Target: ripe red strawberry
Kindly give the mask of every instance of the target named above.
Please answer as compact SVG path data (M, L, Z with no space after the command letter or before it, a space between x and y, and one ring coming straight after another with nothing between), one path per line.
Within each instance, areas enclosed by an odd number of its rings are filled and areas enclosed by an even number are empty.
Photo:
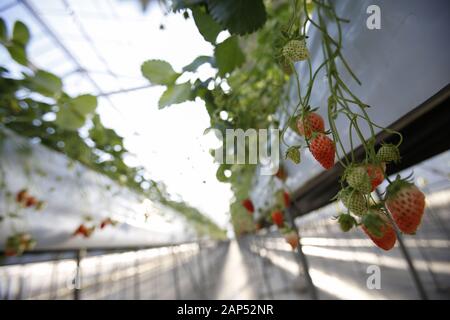
M284 223L283 213L281 211L277 210L272 213L272 220L278 227L282 227Z
M8 257L10 257L18 255L17 251L13 249L7 248L6 248L4 252L4 255Z
M95 227L88 228L83 224L81 224L75 231L73 234L73 236L81 235L82 236L86 238L90 237L93 232L95 229Z
M313 132L324 132L324 121L322 117L318 114L314 112L309 112L304 116L302 116L298 117L297 122L297 128L299 133L307 138L310 138Z
M314 157L324 168L328 170L334 166L335 150L335 146L332 140L322 133L319 133L312 141L309 147L310 151Z
M102 229L109 225L114 226L117 224L117 221L110 218L111 217L106 217L108 218L103 219L100 224L100 228Z
M387 208L392 215L395 222L401 231L408 234L414 234L421 222L425 207L425 195L413 184L405 180L398 178L387 187L386 201L385 202Z
M299 243L299 238L298 234L294 231L292 231L294 230L290 231L285 234L284 235L285 241L290 244L293 250L294 250L298 247Z
M362 222L362 229L371 239L377 246L385 250L389 250L394 247L396 242L397 238L395 231L391 223L380 211L376 210L371 210L368 214L363 217Z
M254 211L254 206L251 200L247 198L242 201L242 204L251 215Z
M385 163L381 163L380 165L372 164L368 164L366 168L370 179L372 188L371 191L374 191L376 187L380 185L384 180L385 177L384 174L386 167Z
M283 194L283 198L285 207L288 208L290 205L290 196L288 192L284 191Z
M285 181L287 177L287 175L283 167L281 165L275 175L277 178L283 181Z
M23 189L19 191L16 195L16 201L19 203L21 203L25 201L28 197L28 193L26 189Z
M27 208L33 206L34 206L38 204L38 200L34 197L31 196L26 199L25 205Z

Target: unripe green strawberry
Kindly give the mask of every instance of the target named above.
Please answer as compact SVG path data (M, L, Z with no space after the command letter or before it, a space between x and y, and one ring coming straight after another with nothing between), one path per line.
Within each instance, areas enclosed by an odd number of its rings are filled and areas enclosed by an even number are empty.
M372 187L371 180L366 169L362 166L358 166L356 167L351 167L347 169L346 176L346 180L350 187L363 193L363 194L367 194L371 192L372 191Z
M306 60L309 56L309 52L306 46L306 42L303 38L302 40L292 40L290 41L283 47L282 52L283 56L284 56L294 62L299 61Z
M366 213L368 209L366 200L363 194L357 190L353 190L349 188L347 188L342 190L339 195L340 200L341 200L345 207L346 207L353 213L359 216L360 216Z
M380 147L380 148L377 153L377 159L381 162L390 162L392 161L396 163L400 161L400 153L396 145L390 144L385 144Z
M296 164L299 164L301 161L301 156L300 152L299 147L293 146L291 148L290 146L286 152L286 158L290 159L292 161Z
M338 222L342 231L345 232L347 232L354 227L357 223L355 219L349 214L340 214L338 218Z

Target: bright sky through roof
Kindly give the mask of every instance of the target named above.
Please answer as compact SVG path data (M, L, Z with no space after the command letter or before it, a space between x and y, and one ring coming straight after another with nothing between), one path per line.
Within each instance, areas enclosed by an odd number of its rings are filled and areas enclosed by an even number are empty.
M199 55L212 55L213 48L199 35L192 18L185 20L181 14L164 15L158 5L153 5L143 14L138 1L103 0L99 1L42 0L29 1L43 19L104 92L109 92L144 85L148 83L140 74L140 65L147 59L161 59L169 61L177 72ZM133 155L125 160L132 165L143 165L148 171L152 179L164 181L170 193L177 195L209 216L222 227L229 227L229 204L232 194L229 185L218 182L215 176L217 167L208 151L214 141L203 136L203 132L209 125L209 117L201 100L171 106L163 110L158 110L157 104L164 87L153 87L137 91L112 95L109 100L100 97L98 111L104 124L114 129L125 138L125 145ZM73 61L63 54L22 5L17 5L0 14L6 17L10 28L14 19L21 19L30 26L33 38L29 49L31 60L40 67L64 77L65 90L71 94L99 92L82 73L74 72L75 66ZM200 69L201 79L211 75L212 70L206 66ZM161 23L165 28L160 31Z

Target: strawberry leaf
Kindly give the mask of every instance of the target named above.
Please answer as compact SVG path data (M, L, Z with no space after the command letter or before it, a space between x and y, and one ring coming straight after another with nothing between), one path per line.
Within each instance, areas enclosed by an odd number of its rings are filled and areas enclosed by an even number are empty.
M81 95L71 100L71 104L76 110L78 112L84 115L94 112L97 106L97 98L94 96L87 94L85 95Z
M61 94L62 90L62 82L60 78L53 74L42 70L38 70L33 77L27 77L24 82L25 86L32 91L35 91L45 96L49 97L53 97L57 98Z
M212 17L232 34L243 35L254 32L255 31L263 26L266 20L267 16L264 4L262 0L229 0L225 1L221 0L207 0L208 9Z
M6 42L7 40L7 28L6 24L4 20L0 18L0 42Z
M25 48L21 45L20 44L12 43L12 44L7 46L7 49L12 59L16 61L18 63L24 66L28 66L28 60L26 54Z
M168 62L161 60L148 60L143 63L141 67L141 71L144 77L148 79L152 84L166 85L170 85L174 84L176 79L181 75L175 72L172 67Z
M212 65L214 64L214 58L209 56L200 56L196 58L195 58L191 63L183 68L183 72L194 72L202 65L206 63L208 63Z
M192 100L192 93L190 81L185 83L169 86L160 98L159 103L159 109L161 109L171 105L181 103L185 101Z
M13 36L12 38L13 42L14 42L23 46L25 46L28 42L30 38L30 33L27 27L24 23L20 21L16 21L13 28Z
M192 9L192 11L194 20L197 27L200 33L204 38L207 41L213 44L215 44L217 36L223 28L208 14L205 11L203 7L196 7Z
M225 76L225 74L230 73L236 68L241 66L245 61L245 57L240 47L239 48L238 40L236 36L231 36L224 41L217 45L214 52L216 61L219 71L219 76Z

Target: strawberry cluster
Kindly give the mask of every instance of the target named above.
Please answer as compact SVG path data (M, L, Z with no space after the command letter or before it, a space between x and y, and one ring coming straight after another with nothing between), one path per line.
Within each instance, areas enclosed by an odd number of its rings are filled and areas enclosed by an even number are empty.
M112 226L116 226L118 222L109 217L107 217L99 222L98 226L95 224L90 223L91 219L89 218L85 219L86 221L78 226L73 233L72 236L80 236L85 238L89 238L94 232L97 228L98 227L99 229L103 229L109 225Z
M326 169L330 169L334 166L335 154L335 145L332 139L330 139L325 131L324 119L318 114L309 108L306 108L302 114L298 116L296 121L297 131L300 135L304 137L310 151L314 158Z
M271 211L268 211L268 214L263 219L272 224L277 226L277 227L283 235L287 243L291 245L292 249L294 249L298 246L299 238L296 232L285 223L284 211L289 207L291 203L290 195L285 189L279 189L275 194L275 203ZM250 199L246 198L241 202L242 206L247 210L249 214L253 214L255 210L253 203ZM257 231L261 229L263 221L257 221L255 224L255 230Z
M33 249L36 244L36 241L32 238L30 234L21 232L13 235L7 238L5 249L5 256L18 256L22 254L26 251L29 250Z
M27 189L23 189L19 191L18 191L15 198L17 203L21 205L22 207L27 208L33 207L37 210L40 210L44 208L45 204L45 202L41 200L39 200L35 197L29 194L28 190Z
M377 203L370 194L385 180L386 163L400 161L398 148L393 145L382 145L376 155L376 159L370 163L353 164L347 167L343 176L343 182L347 185L338 193L337 197L347 209L347 213L342 214L337 218L341 228L345 232L358 225L377 246L385 250L389 250L395 245L397 238L393 223L395 223L400 231L406 234L414 234L420 225L425 207L425 196L413 183L398 176L395 181L390 181L383 198Z

